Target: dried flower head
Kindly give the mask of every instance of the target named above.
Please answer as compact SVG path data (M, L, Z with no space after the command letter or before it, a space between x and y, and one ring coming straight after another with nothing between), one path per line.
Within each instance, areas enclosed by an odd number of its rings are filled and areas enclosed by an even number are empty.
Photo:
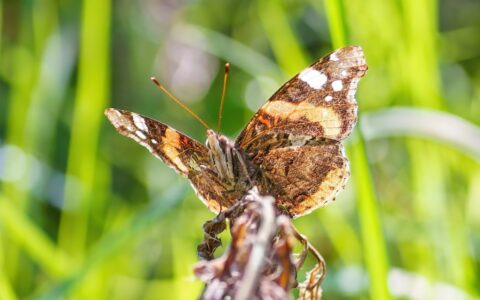
M322 257L311 245L303 235L299 234L287 216L278 213L275 207L273 197L259 195L257 189L253 188L243 199L229 209L221 213L214 219L204 224L205 239L198 248L199 255L202 259L194 268L195 275L206 284L201 298L206 300L229 299L290 299L291 288L300 287L300 297L306 299L320 299L321 293L320 285L325 273L325 265ZM304 283L298 284L296 279L298 271L303 264L308 252L313 253L317 260L317 264L314 269L307 273L307 279ZM214 250L222 244L217 235L227 229L227 219L230 223L232 239L231 245L223 255L214 259ZM304 251L294 260L293 246L297 240L304 244Z

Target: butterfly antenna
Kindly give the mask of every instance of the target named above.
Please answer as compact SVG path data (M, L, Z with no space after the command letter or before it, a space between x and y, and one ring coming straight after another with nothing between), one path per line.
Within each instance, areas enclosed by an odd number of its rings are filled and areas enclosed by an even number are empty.
M224 101L226 93L226 89L229 72L230 64L226 62L225 67L224 78L223 83L222 94L219 112L218 123L217 128L217 132L220 132L221 126L222 117L223 111Z
M172 100L181 107L188 112L196 119L207 129L209 129L208 125L196 114L187 106L183 103L176 97L170 92L154 77L150 77L150 80L161 90Z

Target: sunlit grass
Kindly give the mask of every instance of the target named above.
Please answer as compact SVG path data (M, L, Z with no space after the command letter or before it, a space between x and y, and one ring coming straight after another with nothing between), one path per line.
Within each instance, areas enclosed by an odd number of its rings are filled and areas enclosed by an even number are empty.
M124 245L138 235L152 227L160 219L166 216L179 201L184 196L186 188L185 184L180 184L173 187L162 197L163 201L138 213L138 214L119 228L113 229L104 235L102 239L93 245L83 263L79 268L70 268L70 272L50 291L42 296L46 299L53 299L59 297L65 293L70 293L70 291L82 285L91 273L100 272L105 264L109 270L109 260L115 257L116 253L121 250Z
M65 195L64 204L66 208L72 209L63 211L59 229L59 246L77 259L82 259L85 255L89 230L89 217L92 202L104 203L108 181L108 172L105 165L98 161L98 142L101 123L103 119L103 111L109 99L110 65L110 1L102 1L88 0L83 2L81 25L79 67L78 81L74 108L73 112L67 171L68 178L65 185Z
M275 1L261 0L263 1L258 1L259 5L258 12L261 21L272 50L279 65L289 76L289 77L297 73L299 69L310 64L310 61L306 58L305 51L301 46L300 42L293 32L291 27L288 22L288 10L281 2Z
M355 192L358 204L358 209L361 231L364 262L369 273L370 293L370 297L374 299L391 299L387 284L387 280L389 265L382 224L379 213L378 202L372 178L364 142L362 134L360 130L356 129L353 143L348 151L351 155L353 177L355 185ZM340 1L331 1L326 1L326 11L333 43L336 48L347 45L346 39L347 33L342 24L345 23L341 14ZM363 104L360 98L359 105Z
M54 277L60 278L66 274L65 270L69 267L69 261L66 255L56 249L55 245L32 221L27 219L18 208L7 199L0 195L0 217L2 220L2 224L12 237L16 244L22 247L29 255L33 259L38 263L45 272Z

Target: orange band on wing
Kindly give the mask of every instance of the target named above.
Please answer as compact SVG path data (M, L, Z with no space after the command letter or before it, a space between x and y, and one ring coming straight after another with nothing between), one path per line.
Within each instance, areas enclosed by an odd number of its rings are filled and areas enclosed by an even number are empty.
M165 135L162 141L163 143L163 150L165 157L169 159L182 173L187 174L189 169L183 163L179 155L178 149L180 148L180 135L176 132L167 128L165 131Z

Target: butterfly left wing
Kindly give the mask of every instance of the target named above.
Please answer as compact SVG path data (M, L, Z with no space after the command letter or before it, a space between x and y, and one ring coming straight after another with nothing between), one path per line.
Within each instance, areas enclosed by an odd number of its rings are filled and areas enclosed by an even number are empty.
M344 185L349 175L348 160L343 154L343 147L340 142L350 134L356 122L357 104L354 98L358 82L368 69L361 47L349 46L338 50L322 58L295 76L281 87L260 109L243 130L236 142L236 146L242 149L250 160L259 167L264 181L262 192L270 194L276 198L277 205L284 208L291 216L300 216L333 200Z
M233 203L233 199L230 201L229 193L222 182L218 177L211 164L208 153L208 148L180 132L162 123L135 113L112 108L108 108L104 113L119 133L132 139L146 148L155 156L179 173L190 180L192 186L203 203L212 211L216 213L229 206Z

